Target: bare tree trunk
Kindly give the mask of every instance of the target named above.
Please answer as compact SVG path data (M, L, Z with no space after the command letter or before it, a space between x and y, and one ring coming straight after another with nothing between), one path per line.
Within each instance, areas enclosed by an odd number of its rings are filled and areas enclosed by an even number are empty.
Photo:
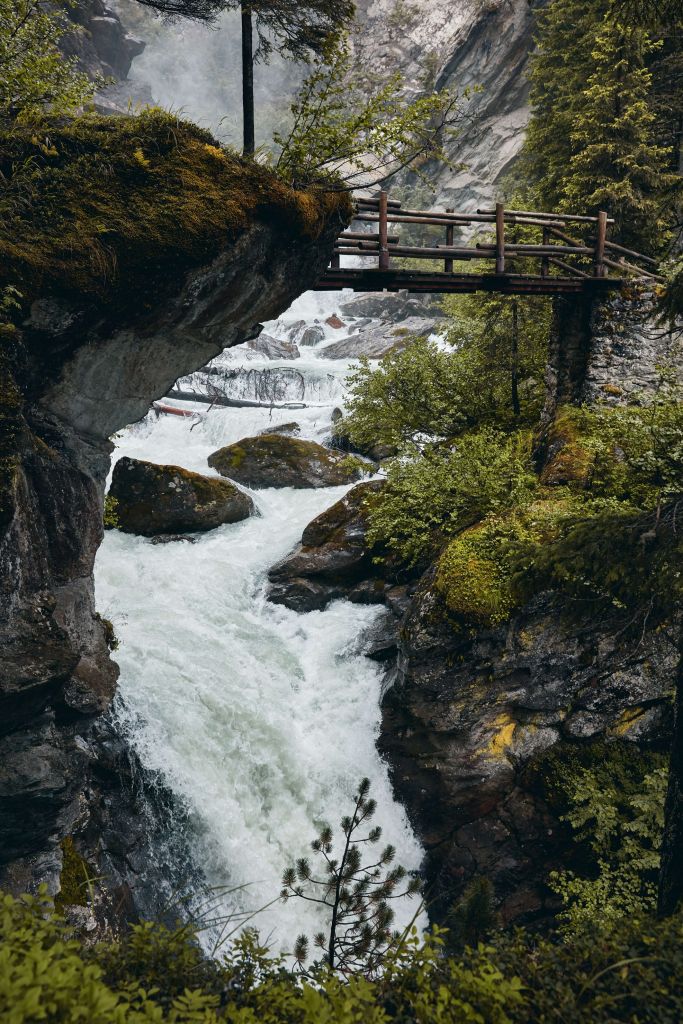
M658 909L661 916L667 916L674 913L683 901L683 634L680 641L681 656L679 663L675 702L674 733L671 754L659 885Z
M242 51L243 120L243 151L246 156L253 156L255 148L254 83L253 26L251 9L241 0Z

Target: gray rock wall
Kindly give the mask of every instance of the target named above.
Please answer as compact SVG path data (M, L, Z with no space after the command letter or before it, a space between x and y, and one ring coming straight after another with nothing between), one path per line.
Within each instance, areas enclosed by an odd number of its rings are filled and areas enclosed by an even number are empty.
M200 367L223 349L257 335L260 321L274 318L315 281L326 264L338 224L330 225L315 242L294 236L294 229L259 221L213 261L149 297L143 308L78 307L56 294L45 294L33 307L15 349L15 376L23 391L23 409L17 413L17 470L0 526L0 886L23 892L46 880L53 892L58 889L62 838L74 832L87 839L89 859L105 867L112 898L106 913L127 912L139 877L130 865L138 862L143 827L126 799L116 764L126 760L126 751L103 731L101 718L114 696L118 670L108 654L106 624L97 616L93 590L92 566L102 534L103 494L111 447L108 436L126 424L140 418L177 378Z

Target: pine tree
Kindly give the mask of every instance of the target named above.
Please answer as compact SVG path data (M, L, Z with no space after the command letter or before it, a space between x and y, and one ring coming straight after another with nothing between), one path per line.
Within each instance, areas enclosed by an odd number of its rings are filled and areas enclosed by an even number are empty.
M643 29L628 29L607 19L599 30L591 56L594 69L581 93L570 134L573 150L563 184L564 194L561 206L594 212L605 208L615 219L615 235L628 243L658 247L666 233L665 221L660 214L661 192L672 182L668 170L670 151L658 144L655 135L656 115L651 105L652 75L645 62L659 47Z
M301 858L283 873L282 899L299 898L326 908L329 913L328 930L315 935L315 944L324 954L324 962L329 969L347 974L361 973L369 977L377 974L387 953L400 939L400 934L391 931L394 914L389 902L419 892L419 879L407 879L407 871L400 865L391 867L396 851L390 844L364 864L361 848L373 848L381 838L382 828L368 826L376 810L376 802L369 797L370 781L366 778L361 781L355 796L353 813L341 820L340 857L334 857L334 839L332 829L325 824L310 847L321 863L320 878L316 876L308 860ZM295 943L294 956L302 971L308 956L309 944L306 935L300 935Z

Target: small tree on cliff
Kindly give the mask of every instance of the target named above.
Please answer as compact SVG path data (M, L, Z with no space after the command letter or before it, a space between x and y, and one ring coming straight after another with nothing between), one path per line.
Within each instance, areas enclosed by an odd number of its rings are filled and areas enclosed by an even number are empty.
M90 81L87 76L78 70L74 59L66 59L58 48L59 39L67 32L73 29L64 12L45 0L0 0L0 120L25 119L49 107L60 112L72 112L92 98L97 84Z
M324 954L323 961L329 969L348 975L359 972L372 977L379 971L386 955L400 940L400 934L391 930L394 917L389 901L411 896L419 891L419 879L407 879L407 872L401 865L391 866L395 856L395 847L388 845L375 857L364 863L361 847L374 848L381 838L382 828L368 826L376 810L376 802L368 797L370 784L367 778L362 780L355 795L353 813L341 819L341 854L335 858L333 832L330 826L324 825L310 846L321 867L317 873L307 859L301 858L283 873L282 900L297 898L325 907L330 917L327 931L316 934L314 943ZM302 971L309 954L309 939L301 934L295 943L294 956Z

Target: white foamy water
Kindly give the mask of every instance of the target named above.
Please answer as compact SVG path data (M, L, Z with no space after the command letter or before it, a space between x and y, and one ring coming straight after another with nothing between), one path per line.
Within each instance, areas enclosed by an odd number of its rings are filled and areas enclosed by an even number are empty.
M95 571L99 612L112 620L122 644L116 654L121 671L117 716L145 766L158 774L190 814L194 858L211 886L250 886L227 901L239 911L266 904L277 896L283 868L304 853L322 820L335 825L348 808L357 782L364 776L370 777L385 840L397 845L397 860L410 869L418 868L422 855L401 806L394 801L386 770L376 750L381 672L375 663L357 653L358 637L382 611L337 600L324 611L300 614L265 601L266 571L299 541L305 524L341 497L347 488L299 490L285 488L251 491L260 515L198 536L195 543L151 544L149 540L109 530L98 555ZM199 420L153 415L117 436L117 457L123 454L209 473L206 457L218 447L294 418L302 425L302 436L318 439L329 429L330 411L342 396L345 365L320 360L314 351L306 350L304 358L288 364L310 375L329 374L335 382L326 403L302 410L213 409ZM280 948L290 949L294 935L303 930L311 934L321 926L309 904L296 901L272 906L253 922ZM397 908L399 922L407 923L416 909L414 901ZM292 319L315 311L306 300Z

